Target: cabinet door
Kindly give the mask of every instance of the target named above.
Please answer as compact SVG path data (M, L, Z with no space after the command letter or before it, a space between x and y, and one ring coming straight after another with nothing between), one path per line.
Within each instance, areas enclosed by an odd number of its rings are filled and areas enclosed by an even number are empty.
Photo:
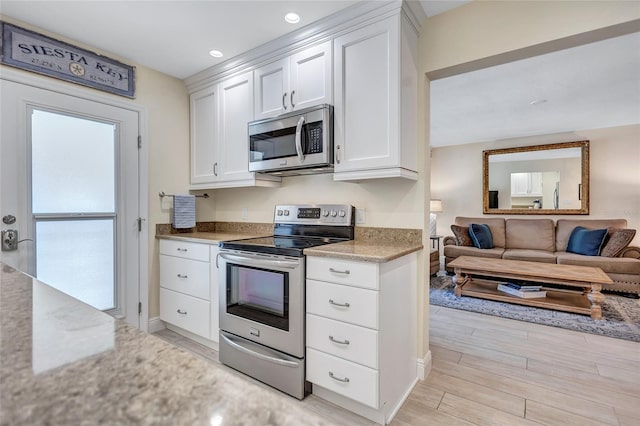
M291 110L288 102L289 68L289 57L279 61L271 63L255 70L254 75L255 105L254 112L255 119L270 118Z
M219 134L221 163L218 170L218 174L221 180L225 182L252 178L254 174L248 171L249 152L248 145L248 122L253 119L253 74L249 72L229 79L218 84L218 91L220 99L219 121Z
M191 155L191 184L212 182L217 180L219 173L218 155L217 96L217 92L214 87L209 88L193 93L190 98Z
M529 186L528 177L528 173L511 173L511 195L527 195Z
M290 63L291 70L290 80L290 90L288 102L293 110L305 108L325 103L332 104L332 55L331 42L329 41L320 45L312 47L296 54L290 57Z
M210 269L211 267L210 276L210 339L218 343L219 339L219 277L218 259L219 247L216 245L212 245L210 249L211 256L210 261Z
M399 86L399 22L397 18L390 18L344 35L334 39L334 57L335 107L334 111L335 141L335 171L338 172L396 167L399 165Z
M530 180L530 194L537 196L541 196L543 192L543 185L542 172L529 172Z

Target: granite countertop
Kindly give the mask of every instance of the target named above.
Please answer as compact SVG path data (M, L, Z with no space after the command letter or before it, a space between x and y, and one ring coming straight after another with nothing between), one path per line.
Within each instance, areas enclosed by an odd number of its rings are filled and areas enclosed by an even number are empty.
M213 364L82 303L29 276L0 263L0 425L23 425L46 424L55 425L86 424L139 425L232 425L238 424L273 425L299 425L301 420L310 425L329 424L324 420L303 409L297 400L260 386L233 373L222 365Z
M320 246L303 250L306 256L318 256L339 258L351 260L374 262L381 263L390 261L410 253L421 250L423 247L421 243L381 242L367 240L367 241L352 240L344 242Z
M177 240L212 244L221 241L226 241L260 237L272 234L252 234L228 232L191 232L189 233L166 234L156 235L156 238L161 239Z
M410 229L384 228L356 228L356 236L355 240L309 248L304 250L305 254L311 256L321 256L382 263L387 262L410 253L421 250L423 246L421 242L421 231ZM258 237L273 234L267 233L258 234L258 229L252 227L253 233L241 232L233 232L233 226L229 226L224 232L205 232L201 231L175 234L157 234L156 238L208 243Z

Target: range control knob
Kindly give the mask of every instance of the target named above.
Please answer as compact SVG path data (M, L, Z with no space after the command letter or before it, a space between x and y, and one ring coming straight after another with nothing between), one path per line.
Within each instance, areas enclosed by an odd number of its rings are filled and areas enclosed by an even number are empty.
M281 216L283 215L283 211L281 210L277 210L277 216Z
M344 210L340 210L339 212L339 216L341 217L345 217L346 216L346 212Z
M337 211L333 210L331 212L331 216L334 217L338 216L337 215Z
M290 213L289 210L284 210L284 216L289 216Z
M329 212L328 210L324 210L323 209L322 214L324 217L328 217L329 216Z

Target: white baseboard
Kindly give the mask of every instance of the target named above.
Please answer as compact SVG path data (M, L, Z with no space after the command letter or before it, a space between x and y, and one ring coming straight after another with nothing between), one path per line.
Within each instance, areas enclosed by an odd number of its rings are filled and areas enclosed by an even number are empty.
M161 331L165 329L166 327L164 322L158 317L155 317L148 320L148 333L153 333Z
M425 354L424 358L417 358L417 375L420 380L424 380L429 374L432 368L432 356L430 350Z

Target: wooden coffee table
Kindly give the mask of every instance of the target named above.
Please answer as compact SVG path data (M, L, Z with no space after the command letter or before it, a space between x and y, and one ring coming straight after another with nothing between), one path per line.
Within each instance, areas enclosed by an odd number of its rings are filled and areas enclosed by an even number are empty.
M601 288L613 282L600 268L582 266L487 258L482 258L467 256L460 256L447 265L454 268L456 285L454 294L459 297L463 295L493 300L589 315L594 319L602 319L602 303L606 297L600 292ZM531 298L527 299L513 296L497 290L497 285L501 282L496 279L532 281L543 284L556 284L579 288L583 292L547 287L542 288L547 291L545 298Z

